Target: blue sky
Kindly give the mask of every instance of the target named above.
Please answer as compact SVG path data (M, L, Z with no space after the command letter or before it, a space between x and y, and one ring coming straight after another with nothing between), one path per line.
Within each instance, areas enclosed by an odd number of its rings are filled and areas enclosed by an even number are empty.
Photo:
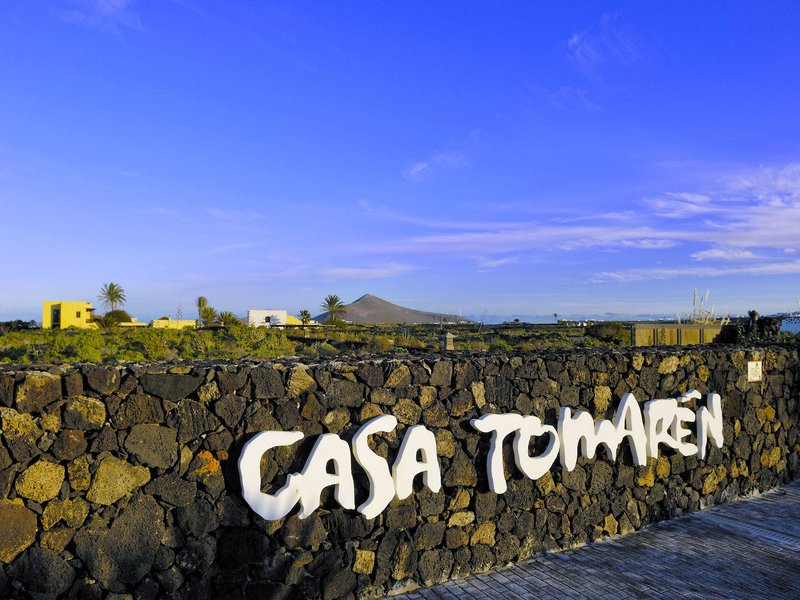
M242 314L250 307L317 311L324 295L336 293L347 303L368 292L412 308L477 315L672 314L690 309L693 289L708 290L718 313L791 311L800 293L800 2L615 3L449 2L232 2L101 0L5 0L0 11L0 320L38 317L44 299L94 300L102 284L113 280L125 287L129 310L142 320L182 311L192 317L195 297L205 295L216 308Z

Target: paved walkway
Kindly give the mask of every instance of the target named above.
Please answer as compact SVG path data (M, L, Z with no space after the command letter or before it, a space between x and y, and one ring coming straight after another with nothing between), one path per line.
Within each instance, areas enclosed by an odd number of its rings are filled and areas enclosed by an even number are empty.
M689 598L694 599L739 598L800 599L800 479L777 490L675 518L627 536L610 539L564 552L547 554L514 566L412 592L395 598L407 600L437 599L448 600L482 599L595 598Z

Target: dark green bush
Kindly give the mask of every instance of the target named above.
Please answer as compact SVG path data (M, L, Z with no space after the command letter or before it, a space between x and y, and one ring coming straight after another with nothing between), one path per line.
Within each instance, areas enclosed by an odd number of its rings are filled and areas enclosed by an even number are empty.
M630 328L618 321L609 321L605 322L596 323L587 327L584 335L604 342L619 345L631 345Z

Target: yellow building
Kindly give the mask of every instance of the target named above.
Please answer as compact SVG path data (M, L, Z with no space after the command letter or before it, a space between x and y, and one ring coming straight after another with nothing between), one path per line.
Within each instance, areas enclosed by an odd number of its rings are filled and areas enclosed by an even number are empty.
M98 324L93 321L94 317L93 312L95 310L90 303L86 302L65 301L45 301L43 304L42 317L42 329L65 329L69 328L92 329L98 329Z
M119 322L115 324L115 326L133 328L147 327L149 325L146 323L142 323L137 321L135 317L129 322Z
M153 328L176 329L193 329L197 327L197 320L174 320L169 318L155 319L150 324Z

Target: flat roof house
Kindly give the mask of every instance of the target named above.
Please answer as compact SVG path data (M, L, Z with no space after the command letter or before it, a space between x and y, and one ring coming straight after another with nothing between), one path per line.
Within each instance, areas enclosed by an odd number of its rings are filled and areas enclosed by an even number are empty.
M98 329L98 324L94 322L94 318L93 311L95 310L89 302L77 301L45 301L43 304L42 315L42 329L65 329L69 328L90 329Z

